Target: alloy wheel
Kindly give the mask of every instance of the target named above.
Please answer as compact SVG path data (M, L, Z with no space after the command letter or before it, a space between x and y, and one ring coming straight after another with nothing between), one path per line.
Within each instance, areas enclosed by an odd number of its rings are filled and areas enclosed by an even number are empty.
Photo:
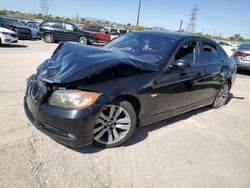
M227 102L229 94L229 88L228 84L224 84L220 89L217 95L215 102L215 107L218 107L216 108L223 106Z
M79 37L79 43L83 44L87 44L87 38L85 37Z
M53 35L51 34L46 34L44 38L47 43L52 43L54 39Z
M114 144L123 140L129 132L131 125L131 119L128 112L122 107L117 105L107 105L103 110L100 115L100 116L97 120L93 133L94 140L98 143L108 145Z

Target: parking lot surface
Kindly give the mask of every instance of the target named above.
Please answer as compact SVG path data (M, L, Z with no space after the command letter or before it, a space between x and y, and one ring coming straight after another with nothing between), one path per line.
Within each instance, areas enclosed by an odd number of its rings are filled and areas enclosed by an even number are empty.
M21 187L123 187L129 188L134 187L159 187L222 188L250 188L250 73L244 72L237 73L237 79L231 92L234 97L244 97L244 99L232 98L227 105L219 109L215 110L208 107L197 110L145 127L139 129L125 146L112 149L100 149L93 146L84 147L78 150L73 150L54 141L33 127L25 117L22 106L25 87L26 77L35 72L37 66L44 60L49 57L58 44L46 44L41 41L19 41L18 45L0 47L0 156L0 188ZM230 54L230 48L226 49Z

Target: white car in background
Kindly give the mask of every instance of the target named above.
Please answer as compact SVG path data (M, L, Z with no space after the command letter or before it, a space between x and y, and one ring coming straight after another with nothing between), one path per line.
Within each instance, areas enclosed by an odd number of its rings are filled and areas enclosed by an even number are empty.
M18 42L18 38L15 32L9 29L2 27L0 27L0 45L3 44L17 43Z

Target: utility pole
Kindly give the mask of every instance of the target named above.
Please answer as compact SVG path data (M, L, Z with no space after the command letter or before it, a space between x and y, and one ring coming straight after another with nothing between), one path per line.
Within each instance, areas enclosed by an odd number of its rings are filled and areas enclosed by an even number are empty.
M141 0L139 0L138 14L137 17L137 27L139 25L140 13L141 4Z
M77 21L76 19L78 25L78 17L79 19L78 15L79 16L77 12Z
M198 10L198 5L196 5L192 10L191 16L189 22L188 26L186 30L186 32L191 33L195 33L195 27L197 15L197 13L199 9Z
M43 15L47 16L48 14L48 0L40 0L40 6L42 15Z
M182 28L183 20L181 19L180 23L179 32L182 32Z

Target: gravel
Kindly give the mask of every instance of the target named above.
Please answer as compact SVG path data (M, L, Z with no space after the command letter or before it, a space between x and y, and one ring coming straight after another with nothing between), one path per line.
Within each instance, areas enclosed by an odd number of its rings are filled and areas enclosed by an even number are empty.
M26 79L29 75L35 72L36 68L40 63L51 55L57 44L46 44L41 41L19 41L18 45L0 47L0 81L1 85L0 92L0 188L21 187L125 187L144 187L175 187L206 188L217 187L246 188L250 187L250 120L249 116L250 108L250 72L239 72L236 82L231 92L235 97L246 97L242 100L234 98L225 106L219 109L215 110L208 107L197 110L139 129L125 146L112 149L100 149L93 146L89 146L76 150L68 148L54 141L34 128L25 117L22 106Z

